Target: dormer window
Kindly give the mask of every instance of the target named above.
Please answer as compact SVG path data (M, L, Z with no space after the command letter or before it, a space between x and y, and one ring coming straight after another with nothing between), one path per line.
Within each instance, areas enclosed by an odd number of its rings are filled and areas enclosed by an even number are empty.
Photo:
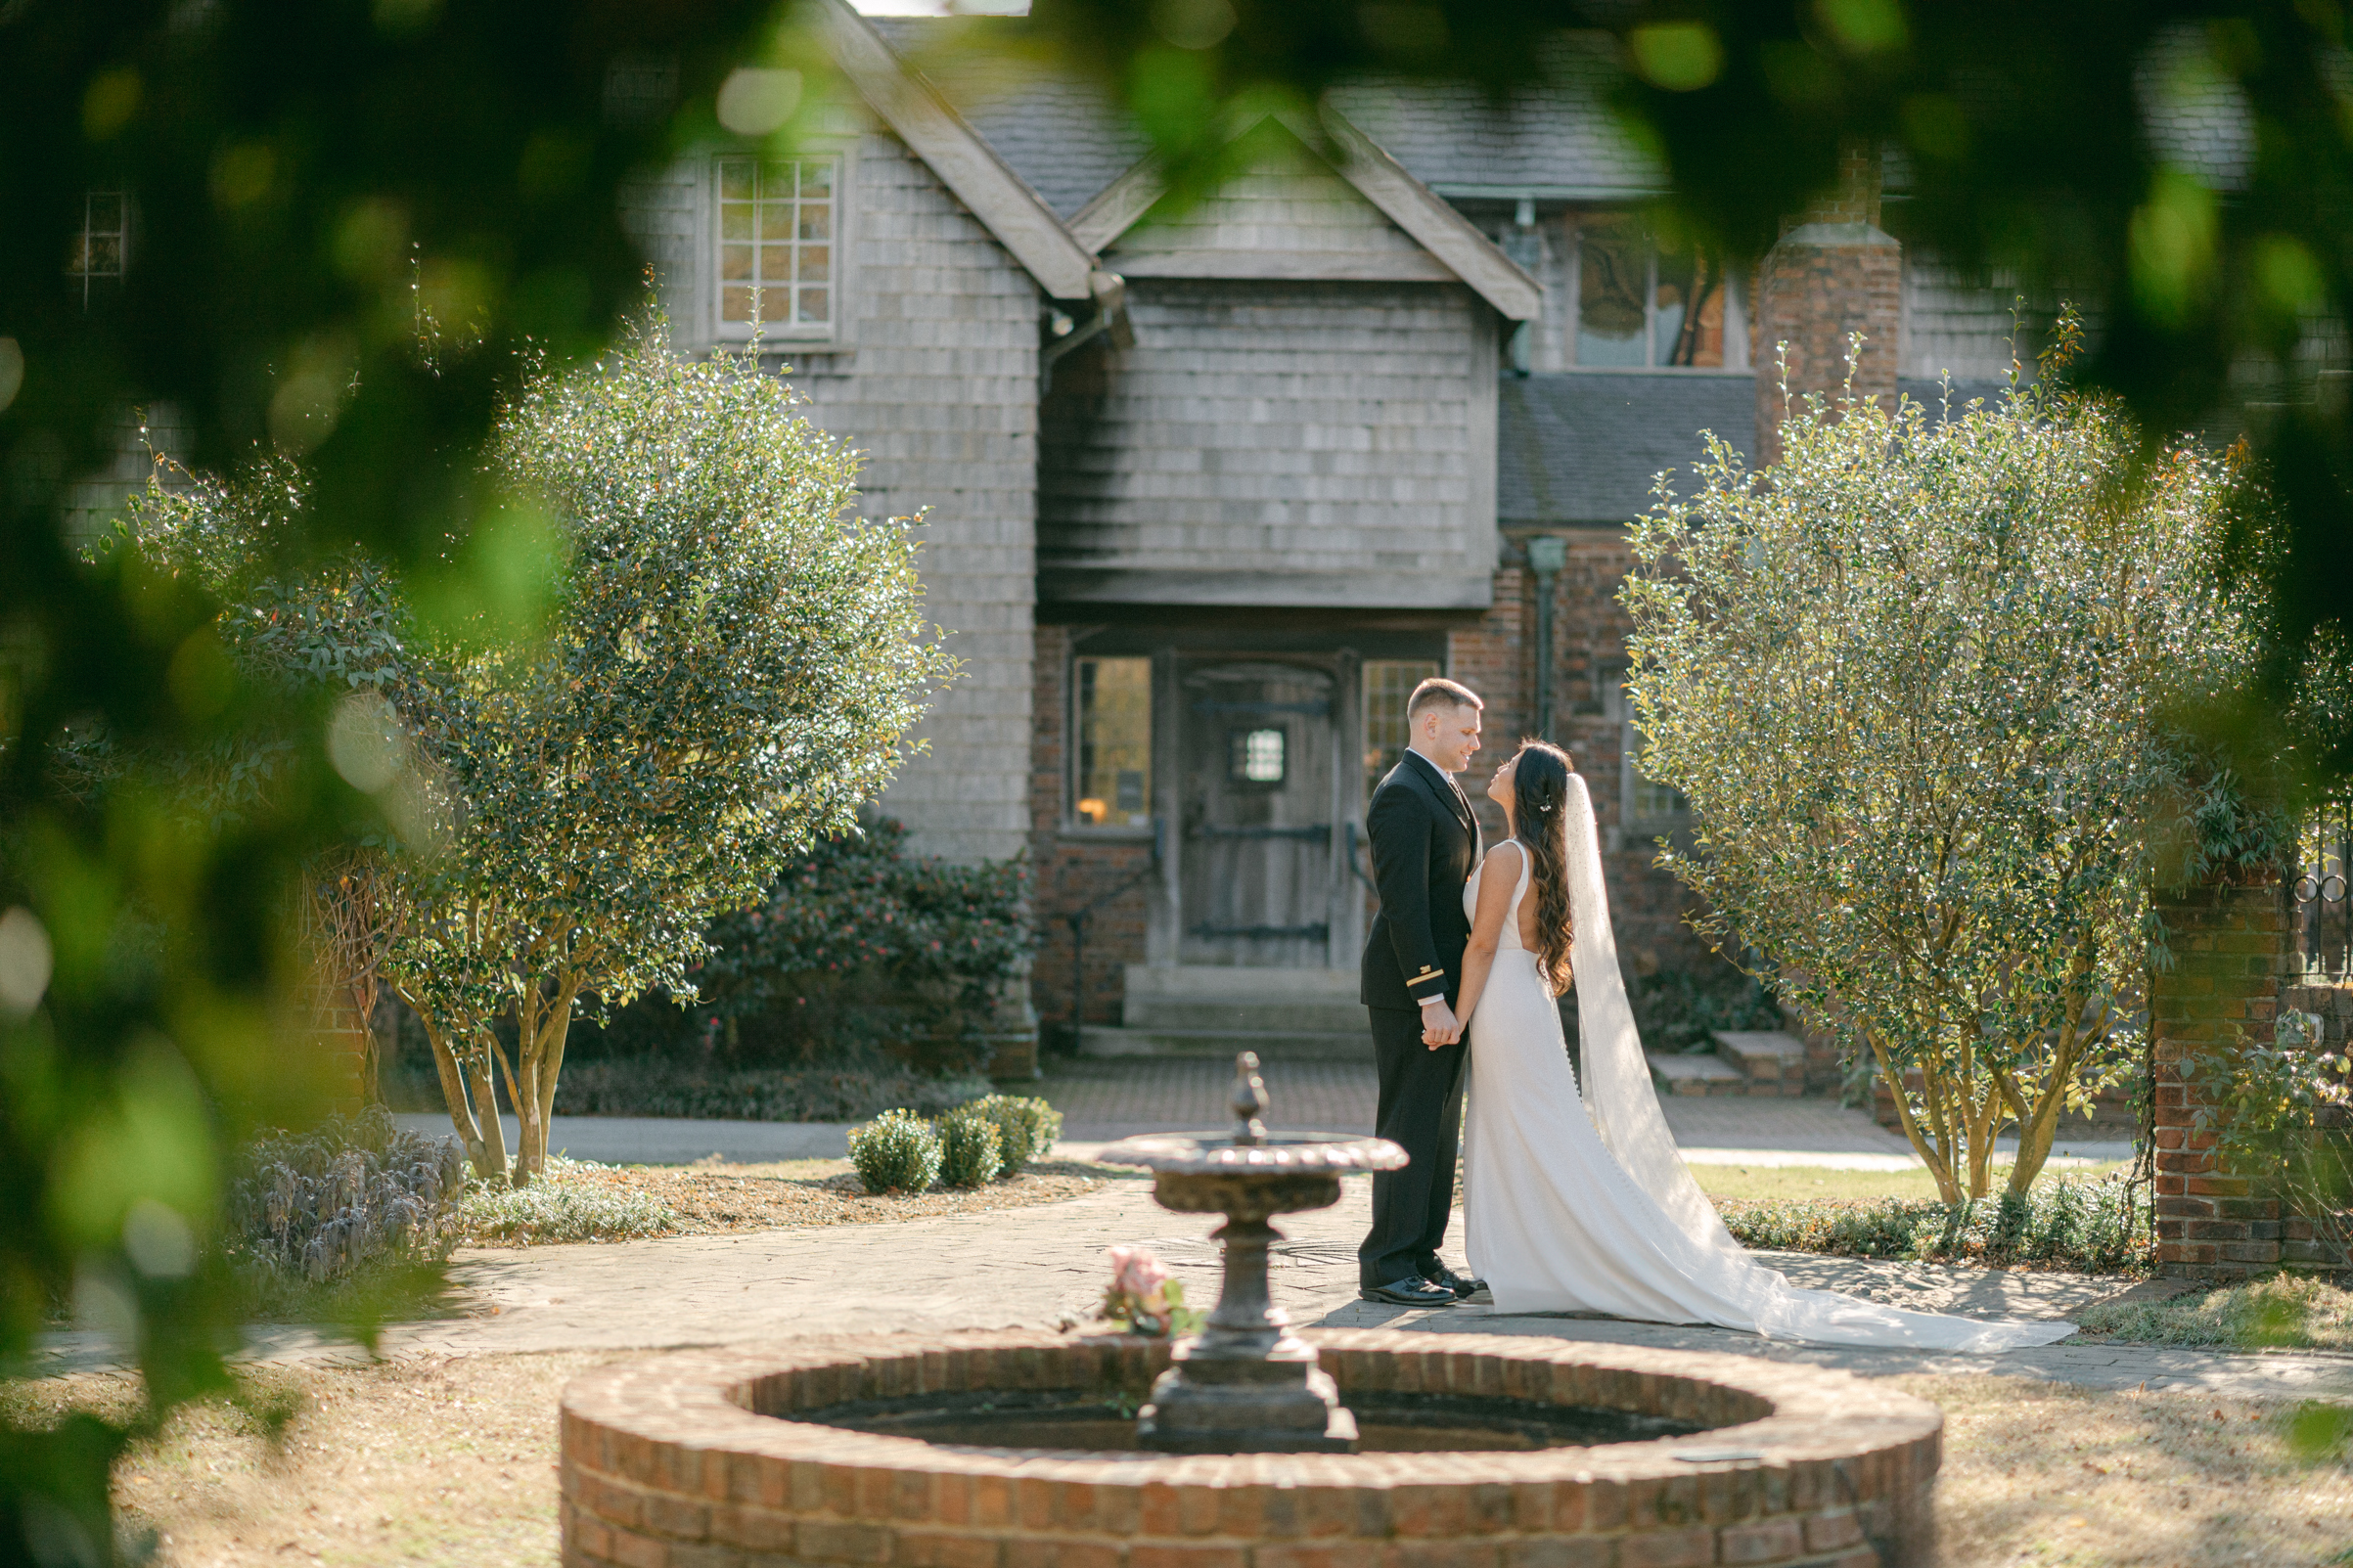
M78 284L85 308L97 291L121 284L124 274L128 246L129 203L125 194L118 191L91 191L86 194L84 219L68 261L67 274Z
M1747 369L1749 362L1746 320L1737 285L1719 258L1658 237L1636 216L1622 213L1585 212L1576 217L1576 300L1575 364L1582 369Z
M763 338L832 336L837 313L838 163L830 157L784 160L730 157L716 160L718 237L716 242L719 336L740 339L752 336L755 325Z

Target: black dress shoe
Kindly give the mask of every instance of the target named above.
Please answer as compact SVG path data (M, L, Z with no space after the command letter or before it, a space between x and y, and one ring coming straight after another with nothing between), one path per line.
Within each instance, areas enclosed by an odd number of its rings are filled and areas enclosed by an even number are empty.
M1470 1300L1474 1296L1488 1291L1487 1281L1458 1274L1442 1265L1435 1265L1424 1270L1423 1277L1425 1281L1449 1292L1458 1300Z
M1360 1287L1360 1296L1364 1299L1413 1307L1435 1307L1455 1305L1456 1298L1452 1291L1417 1277L1408 1277L1382 1285Z

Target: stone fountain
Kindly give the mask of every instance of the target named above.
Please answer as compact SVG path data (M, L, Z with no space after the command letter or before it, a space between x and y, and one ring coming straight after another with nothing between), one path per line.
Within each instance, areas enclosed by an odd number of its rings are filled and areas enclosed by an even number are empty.
M781 1345L681 1352L591 1371L566 1387L562 1409L563 1561L571 1568L699 1564L739 1568L840 1568L878 1564L1230 1564L1435 1562L1501 1568L1533 1563L1740 1563L1754 1568L1923 1568L1934 1559L1933 1495L1942 1415L1927 1403L1842 1372L1747 1357L1562 1341L1544 1334L1292 1329L1267 1295L1269 1219L1335 1203L1344 1173L1398 1168L1404 1154L1380 1139L1266 1134L1255 1060L1241 1058L1232 1135L1132 1139L1105 1155L1153 1170L1156 1200L1177 1212L1224 1215L1224 1292L1203 1332L1192 1338L1022 1329L797 1339Z
M1154 1171L1155 1200L1174 1212L1223 1214L1226 1223L1212 1234L1223 1245L1224 1275L1220 1299L1199 1335L1177 1346L1137 1418L1138 1441L1146 1449L1177 1453L1354 1453L1359 1439L1356 1423L1313 1346L1290 1331L1287 1314L1270 1302L1268 1248L1282 1236L1269 1222L1275 1215L1325 1208L1339 1201L1341 1175L1399 1169L1408 1162L1404 1150L1385 1139L1326 1134L1269 1135L1261 1117L1269 1104L1254 1053L1240 1054L1232 1099L1235 1126L1227 1137L1147 1136L1112 1144L1098 1156L1104 1163L1140 1166Z

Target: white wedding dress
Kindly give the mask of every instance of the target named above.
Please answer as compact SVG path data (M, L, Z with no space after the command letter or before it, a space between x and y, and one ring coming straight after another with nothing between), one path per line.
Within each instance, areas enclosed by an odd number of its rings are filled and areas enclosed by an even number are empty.
M1518 906L1530 884L1528 853L1515 843L1519 875L1492 971L1470 1025L1464 1139L1464 1197L1468 1257L1472 1274L1488 1280L1498 1312L1595 1312L1634 1321L1711 1324L1771 1337L1824 1343L1988 1352L2052 1343L2074 1331L2065 1322L1990 1322L1904 1311L1833 1292L1796 1288L1736 1242L1682 1162L1657 1101L1620 977L1603 881L1594 815L1583 779L1572 774L1564 807L1573 921L1572 975L1578 1001L1584 1096L1570 1067L1558 1010L1519 936ZM1466 908L1475 913L1479 876L1475 872L1465 893Z

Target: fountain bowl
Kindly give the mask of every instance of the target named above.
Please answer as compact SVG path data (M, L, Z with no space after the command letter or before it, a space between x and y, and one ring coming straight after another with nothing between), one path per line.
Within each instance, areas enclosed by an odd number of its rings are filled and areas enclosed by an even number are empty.
M780 1348L682 1352L589 1372L566 1388L562 1412L563 1561L573 1568L794 1568L841 1564L1077 1568L1299 1568L1423 1563L1468 1568L1747 1564L1754 1568L1887 1568L1930 1562L1942 1415L1932 1405L1843 1372L1740 1357L1501 1335L1330 1329L1304 1333L1343 1397L1375 1409L1444 1409L1422 1452L1176 1454L1038 1445L1037 1410L1087 1398L1130 1409L1171 1366L1166 1339L1024 1330L814 1340ZM1679 1434L1649 1440L1504 1447L1446 1436L1488 1410L1502 1431L1542 1407L1637 1417ZM949 1442L838 1424L844 1416L929 1403L960 1411ZM1110 1416L1072 1432L1125 1430ZM1007 1443L980 1442L1000 1416Z

